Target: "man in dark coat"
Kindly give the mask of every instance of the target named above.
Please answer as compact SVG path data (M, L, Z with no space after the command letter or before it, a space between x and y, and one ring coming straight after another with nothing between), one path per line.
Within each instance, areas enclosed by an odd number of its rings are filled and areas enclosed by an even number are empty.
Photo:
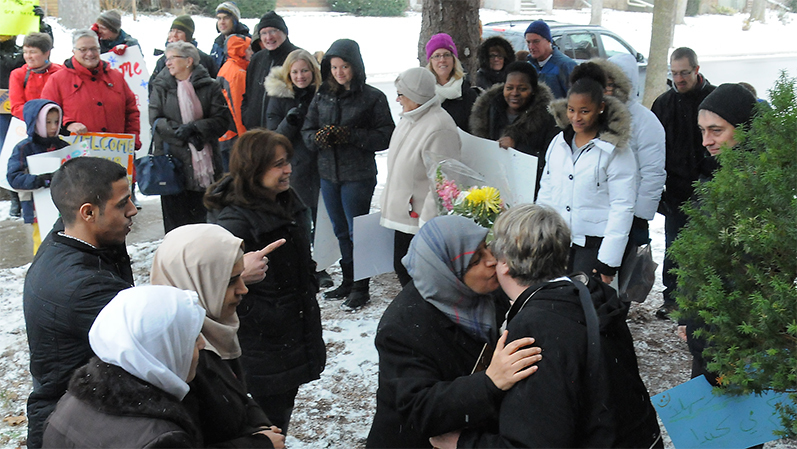
M88 342L88 332L98 313L120 291L132 286L133 278L130 260L125 247L125 239L132 226L132 218L138 211L131 201L126 169L118 164L101 158L82 157L69 160L54 174L51 186L52 198L63 219L63 227L58 223L43 242L26 276L23 294L23 303L30 354L30 371L33 378L33 391L28 400L28 447L41 448L43 424L67 389L68 381L76 369L88 362L93 354Z
M244 126L248 129L259 127L265 128L267 124L267 111L269 98L264 86L264 82L272 67L282 65L289 54L299 48L291 43L288 37L288 29L282 17L272 10L262 16L253 34L251 46L255 53L252 57L246 74L246 88L242 103L242 116Z
M666 156L665 169L667 177L658 212L665 216L665 244L668 249L686 223L686 216L680 209L682 203L691 197L694 190L692 185L697 180L709 154L702 145L702 138L697 126L698 108L701 102L715 89L699 72L697 56L691 48L681 47L672 52L670 62L673 87L655 100L651 109L665 128L666 144ZM656 313L657 318L667 319L670 312L677 307L675 301L676 276L670 271L676 267L673 261L665 254L663 265L664 303Z
M508 341L532 335L543 351L538 371L514 385L502 400L498 417L499 434L489 434L468 427L461 432L432 438L433 445L442 449L479 447L486 448L511 447L535 448L592 447L663 447L655 412L639 373L631 335L625 321L627 310L612 288L583 274L569 278L564 276L570 249L570 230L556 211L542 206L528 204L514 207L500 215L493 229L495 238L489 246L497 260L496 271L499 283L512 302L507 318Z
M188 15L182 15L175 18L170 29L167 40L167 44L174 42L182 41L190 43L196 47L197 43L193 36L195 26L192 18ZM199 55L199 64L204 66L211 78L215 79L219 70L220 66L217 65L212 57L198 49ZM156 77L166 66L166 57L165 53L157 62L155 67L152 72L148 85L149 93L152 94L152 84ZM156 50L156 55L160 54L161 50Z
M226 41L229 36L234 35L238 35L246 37L250 37L249 28L241 22L241 13L235 2L229 1L225 1L217 6L215 11L217 20L216 30L220 33L214 41L210 54L211 57L219 69L223 66L227 59L227 48Z

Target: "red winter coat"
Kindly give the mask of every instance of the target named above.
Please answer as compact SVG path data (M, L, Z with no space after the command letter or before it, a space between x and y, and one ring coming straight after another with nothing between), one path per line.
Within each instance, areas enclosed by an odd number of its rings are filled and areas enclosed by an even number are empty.
M135 96L128 86L121 72L109 67L106 61L101 61L97 69L91 70L80 65L74 58L66 61L64 68L51 76L45 86L41 96L56 102L63 107L64 115L63 122L65 126L76 122L84 124L90 132L127 133L136 135L136 149L140 148L141 144L139 138L140 131L139 112Z
M9 82L9 96L12 115L24 121L23 110L23 106L27 101L41 98L41 93L48 79L56 72L64 68L59 64L51 63L43 72L39 73L32 70L26 65L16 69L11 72Z

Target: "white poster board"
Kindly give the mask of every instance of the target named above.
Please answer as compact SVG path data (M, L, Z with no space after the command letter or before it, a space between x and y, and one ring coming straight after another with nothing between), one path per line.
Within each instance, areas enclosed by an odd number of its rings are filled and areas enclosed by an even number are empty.
M394 243L394 230L380 226L381 212L354 217L354 243L353 256L355 261L354 270L354 279L358 280L384 273L394 271L393 263Z
M537 157L523 153L513 149L503 149L499 147L497 142L477 137L458 129L462 143L461 162L482 175L485 179L488 185L499 189L503 200L511 206L533 202L536 185Z
M12 117L2 148L0 151L0 187L1 187L7 190L13 190L7 180L7 176L8 161L16 145L27 137L27 130L25 122L15 117Z
M317 264L317 271L325 270L338 261L341 257L338 242L332 227L331 220L324 204L323 198L319 198L314 239L313 252L313 259Z
M151 131L149 121L149 97L148 84L150 76L145 63L142 52L139 46L132 46L127 48L124 54L120 56L110 52L101 54L101 59L109 63L112 68L116 69L122 73L129 87L135 96L137 105L140 113L140 128L141 156L145 154L149 147L151 139Z

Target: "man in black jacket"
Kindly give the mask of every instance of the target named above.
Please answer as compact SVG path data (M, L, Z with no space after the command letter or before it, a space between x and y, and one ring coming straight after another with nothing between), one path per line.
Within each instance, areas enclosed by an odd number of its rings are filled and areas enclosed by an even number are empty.
M692 196L694 190L692 185L699 177L702 165L709 156L702 144L701 134L697 126L698 108L700 104L715 88L700 74L696 53L691 49L684 46L673 51L670 62L673 87L656 99L651 109L665 128L666 144L666 156L665 169L667 176L658 211L665 216L665 244L668 249L686 222L686 216L680 209L681 205ZM675 267L675 263L665 254L663 265L664 303L656 313L657 318L667 319L670 312L676 308L675 298L676 276L669 271Z
M28 448L41 448L43 424L65 392L70 378L76 369L88 362L93 354L89 345L88 332L98 313L119 291L133 286L133 274L124 241L132 226L132 218L138 211L131 201L127 170L119 164L101 158L79 157L68 161L54 174L51 184L52 198L62 218L43 242L26 276L23 295L23 303L30 353L30 370L33 380L33 391L28 400Z
M262 16L253 34L251 45L252 49L255 53L252 57L246 75L246 88L242 103L241 117L246 128L266 127L266 115L268 103L268 97L265 89L264 82L272 67L282 65L289 54L299 48L291 43L288 37L288 29L282 17L272 10Z

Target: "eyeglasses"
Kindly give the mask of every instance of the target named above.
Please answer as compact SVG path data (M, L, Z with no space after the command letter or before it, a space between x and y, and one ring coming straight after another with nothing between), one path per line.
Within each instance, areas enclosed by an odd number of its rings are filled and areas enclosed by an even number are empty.
M504 56L503 56L499 54L489 54L489 59L494 60L500 59L504 59Z
M397 97L399 98L404 97L404 95L400 93L397 93Z
M280 30L276 29L273 29L269 30L261 30L259 35L262 37L265 36L272 36L276 35L281 32Z
M101 48L97 47L84 47L82 48L74 48L74 50L78 52L83 54L90 53L99 53Z
M168 62L171 62L178 58L180 59L184 59L188 57L184 56L180 56L174 55L176 56L171 56L166 58L167 63Z
M678 77L685 78L689 76L694 73L694 69L689 71L671 72L670 73L673 78Z
M436 61L438 61L442 59L453 59L454 55L451 53L443 53L445 54L441 54L433 55L429 58Z

